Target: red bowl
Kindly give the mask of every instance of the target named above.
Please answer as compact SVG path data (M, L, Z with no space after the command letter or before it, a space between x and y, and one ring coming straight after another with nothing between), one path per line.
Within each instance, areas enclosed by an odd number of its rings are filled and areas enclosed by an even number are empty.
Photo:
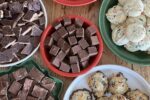
M45 64L46 64L47 67L54 72L62 76L69 77L76 77L80 75L85 73L98 64L101 58L103 50L103 42L99 31L97 27L92 23L88 20L82 17L78 16L66 16L62 17L54 21L54 22L61 21L62 21L64 17L67 17L73 20L73 19L78 18L84 21L84 24L87 26L93 26L97 32L97 34L96 32L99 41L98 52L97 56L93 57L90 61L90 63L88 67L83 70L80 71L82 72L76 73L69 73L61 71L51 64L50 57L44 46L44 44L46 37L51 35L54 31L54 27L53 29L52 25L48 25L48 26L43 33L41 38L40 45L40 52Z
M63 5L70 6L81 6L90 4L97 1L98 0L53 0L56 2Z

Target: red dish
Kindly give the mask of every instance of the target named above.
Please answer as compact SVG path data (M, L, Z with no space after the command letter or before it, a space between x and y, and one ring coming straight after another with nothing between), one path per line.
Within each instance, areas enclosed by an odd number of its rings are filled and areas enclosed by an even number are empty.
M87 5L91 3L98 1L96 0L53 0L56 2L63 5L70 6L80 6Z
M67 17L71 19L79 18L83 20L85 24L85 25L92 26L94 27L97 32L97 34L96 32L99 42L98 54L92 59L91 60L89 66L83 70L82 70L78 73L68 73L61 71L51 64L51 60L50 62L51 59L49 55L49 53L48 55L44 46L44 44L46 37L51 35L52 33L53 31L54 33L54 27L53 29L52 25L48 25L48 26L43 33L41 38L40 45L40 52L43 60L45 64L49 69L58 74L62 76L69 77L76 77L87 72L92 68L96 66L99 62L101 58L103 51L103 43L100 33L98 29L93 23L86 19L82 17L78 16L66 16L62 17L54 21L54 22L61 21L62 21L64 17Z

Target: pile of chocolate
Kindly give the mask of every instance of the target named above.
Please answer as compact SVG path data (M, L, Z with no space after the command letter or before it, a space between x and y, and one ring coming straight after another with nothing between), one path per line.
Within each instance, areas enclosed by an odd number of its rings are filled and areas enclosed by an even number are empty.
M96 30L91 26L87 25L84 21L78 18L72 19L66 17L60 22L58 22L54 23L53 28L54 32L50 35L52 36L48 36L45 41L45 46L47 54L49 54L49 58L47 59L51 59L50 62L57 68L62 71L67 72L73 73L77 73L86 68L92 60L90 60L98 54L99 45L99 41L98 38L96 34Z
M0 0L0 64L10 63L15 62L26 57L27 56L36 48L39 43L41 35L45 26L45 18L44 14L42 10L41 3L40 4L39 0Z
M0 98L3 100L54 100L54 96L53 98L52 93L53 92L56 86L54 80L48 77L47 77L37 69L34 67L28 72L29 71L25 68L22 68L16 71L11 74L2 76L0 78L1 79L0 84Z

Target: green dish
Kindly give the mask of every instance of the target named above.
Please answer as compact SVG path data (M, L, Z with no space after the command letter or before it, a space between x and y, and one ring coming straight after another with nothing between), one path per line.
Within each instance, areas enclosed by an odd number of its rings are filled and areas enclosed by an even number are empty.
M6 74L10 74L15 71L21 68L27 68L25 69L29 70L34 67L35 67L48 77L52 79L56 82L56 87L54 91L52 93L53 97L54 95L55 100L60 100L60 98L59 97L61 96L59 96L62 88L63 86L63 82L60 80L54 77L52 77L48 70L49 69L43 68L41 68L37 63L36 64L34 60L29 60L31 61L28 61L25 63L14 67L14 66L5 71L0 71L0 76L2 76Z
M112 33L110 23L106 18L106 14L109 8L114 7L112 6L117 5L118 1L119 0L103 0L100 10L99 17L99 25L101 32L102 37L108 48L116 55L122 59L130 63L139 64L146 66L150 65L150 55L149 55L146 53L142 52L138 51L140 52L135 52L133 53L126 50L123 46L119 46L115 45L113 41L112 42L111 33Z

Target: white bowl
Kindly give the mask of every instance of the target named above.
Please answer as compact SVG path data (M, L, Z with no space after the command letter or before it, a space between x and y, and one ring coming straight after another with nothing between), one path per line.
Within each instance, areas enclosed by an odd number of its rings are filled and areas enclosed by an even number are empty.
M32 52L31 54L20 60L16 62L5 64L0 64L0 67L11 67L22 63L26 61L36 53L40 46L40 43ZM45 20L45 29L47 27L48 21L47 14L44 4L42 0L39 0L41 4L43 12L44 12Z
M63 100L69 100L70 95L74 92L72 91L78 90L76 89L81 89L85 88L90 90L90 88L88 86L87 82L87 78L93 73L97 71L101 71L108 77L112 75L112 73L122 72L124 76L128 79L128 84L130 89L131 88L132 90L137 89L139 89L140 90L146 94L150 97L150 86L146 80L141 76L137 73L129 69L122 66L116 65L103 65L96 67L92 69L92 70L85 74L76 78L71 84L68 88L64 96Z

